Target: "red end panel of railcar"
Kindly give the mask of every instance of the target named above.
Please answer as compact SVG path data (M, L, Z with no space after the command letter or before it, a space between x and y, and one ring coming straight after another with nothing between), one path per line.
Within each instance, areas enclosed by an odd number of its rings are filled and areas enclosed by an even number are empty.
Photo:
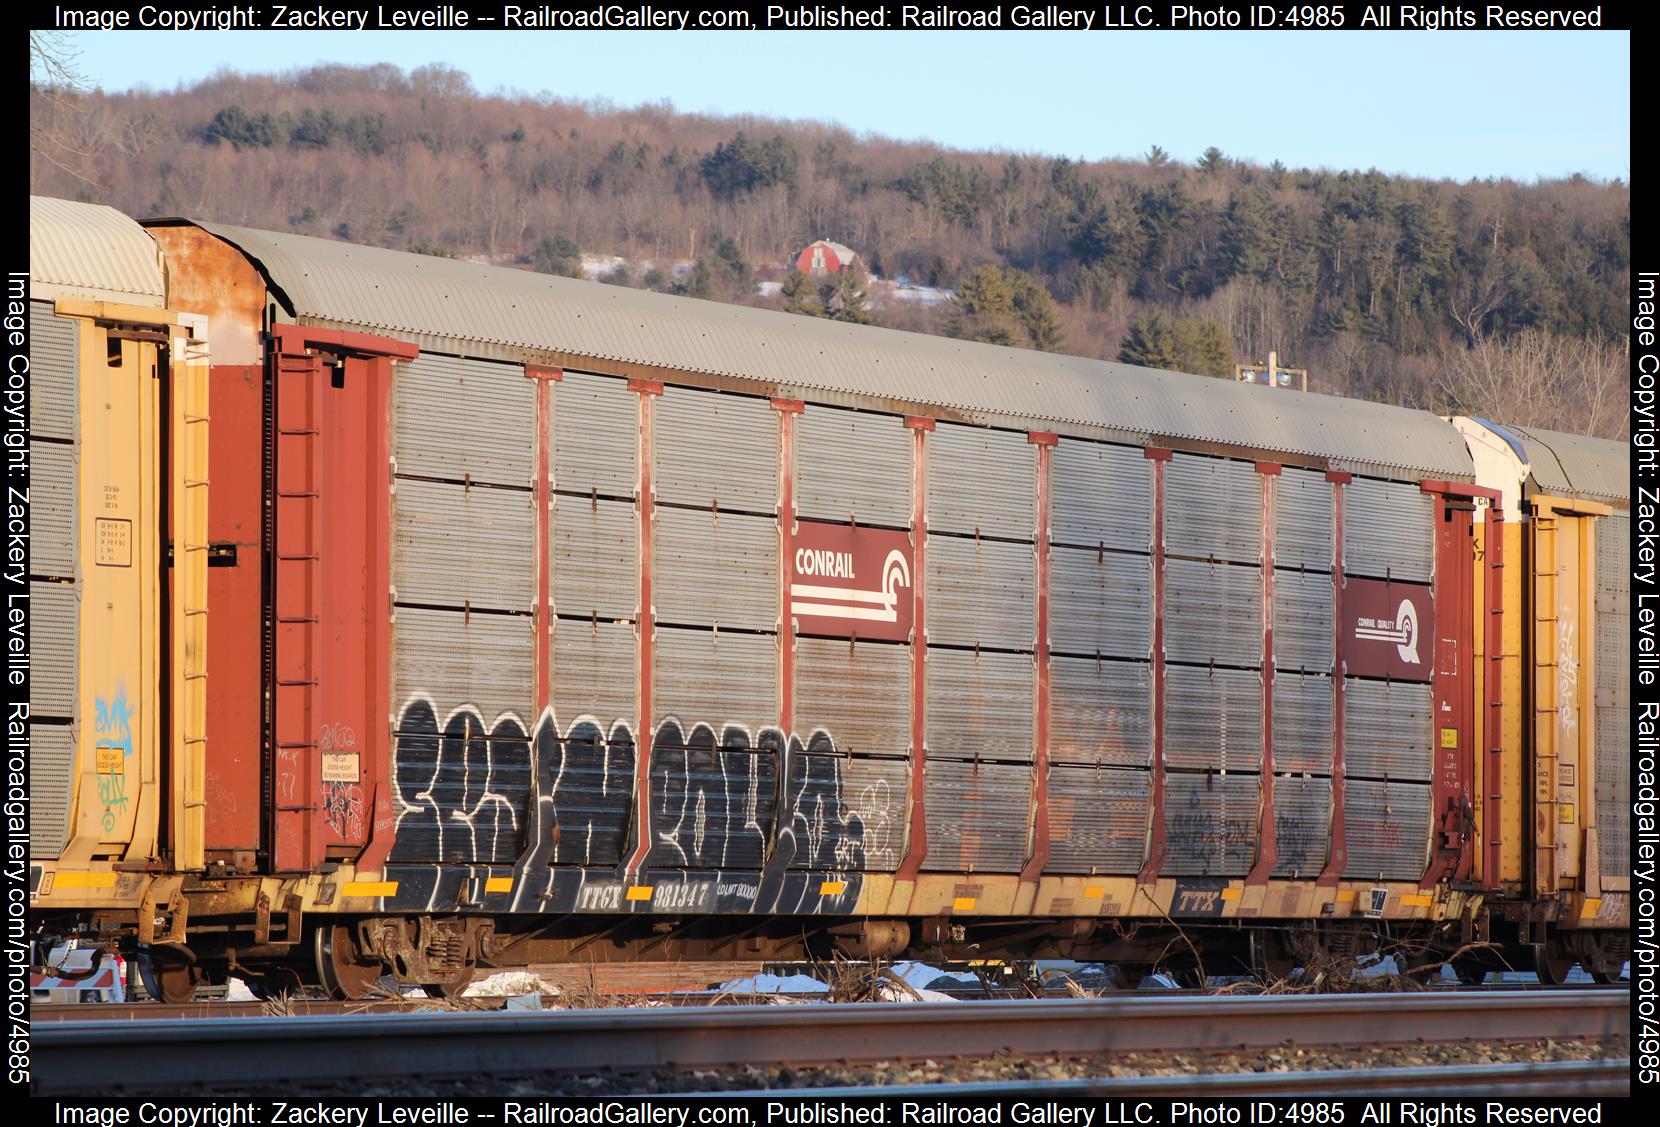
M208 316L212 358L209 381L211 503L207 514L211 552L208 574L211 668L207 683L204 777L204 849L209 862L223 863L235 871L251 871L263 842L265 812L262 800L262 572L264 384L260 363L262 318L267 291L264 280L241 252L199 227L179 224L148 228L169 260L168 288L175 308Z
M392 356L413 357L414 347L369 336L276 326L272 355L275 422L273 487L275 516L272 551L273 671L272 870L279 872L308 871L329 860L357 861L364 868L378 868L390 845L392 818L389 776L389 487L388 435Z

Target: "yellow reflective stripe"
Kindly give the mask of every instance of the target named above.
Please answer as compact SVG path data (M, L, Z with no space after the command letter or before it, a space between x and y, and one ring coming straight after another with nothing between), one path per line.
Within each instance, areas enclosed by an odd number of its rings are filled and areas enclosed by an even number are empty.
M1085 887L1083 897L1090 899L1100 899L1104 897L1106 891L1104 886L1090 885Z
M954 899L952 907L954 911L972 911L975 907L977 903L977 898L969 897L958 897Z
M1428 894L1418 893L1416 894L1405 894L1400 897L1400 905L1411 907L1427 907L1432 903L1432 897Z
M341 890L342 895L348 897L387 897L395 895L400 883L396 881L364 882L352 881L344 884Z
M68 872L60 870L56 872L54 887L58 889L92 889L114 887L117 875L113 872Z
M509 892L513 890L514 883L514 877L489 877L485 883L485 893Z
M653 886L628 886L625 898L630 901L648 901L652 899L654 889Z
M1242 889L1237 887L1226 887L1221 890L1221 899L1225 901L1238 900L1242 895Z
M847 881L825 881L821 883L819 894L822 896L834 896L843 894L846 890L847 885Z

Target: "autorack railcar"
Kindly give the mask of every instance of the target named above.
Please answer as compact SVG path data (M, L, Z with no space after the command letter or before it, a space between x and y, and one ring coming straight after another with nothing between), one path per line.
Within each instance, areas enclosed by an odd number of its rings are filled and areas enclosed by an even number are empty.
M178 567L149 566L150 599L202 622L213 658L196 680L174 649L153 648L146 692L171 674L200 687L202 709L155 712L153 788L180 806L149 838L101 819L95 738L57 753L70 786L61 818L41 824L30 878L42 929L141 948L164 997L230 972L359 992L383 972L438 990L459 988L479 966L614 959L1048 955L1116 961L1126 982L1156 964L1215 970L1226 959L1277 974L1306 959L1406 943L1417 956L1525 961L1558 979L1573 958L1606 976L1630 911L1612 848L1629 813L1619 802L1618 690L1600 678L1622 613L1616 496L1561 490L1533 456L1483 461L1471 433L1527 445L1527 436L1400 408L684 299L506 269L205 222L158 220L122 231L166 267L158 299L212 349L206 410L166 429L135 419L177 466L188 427L211 428L211 506L187 536L149 518L157 559L170 538L200 559L200 595L181 602ZM1546 637L1573 603L1578 680L1545 686ZM77 238L78 205L36 201L34 242ZM83 473L72 570L101 567ZM41 369L75 372L95 355L36 356L37 415L52 394ZM1620 447L1580 438L1576 457L1611 468ZM71 217L67 235L41 223L53 209ZM75 314L61 299L35 322Z

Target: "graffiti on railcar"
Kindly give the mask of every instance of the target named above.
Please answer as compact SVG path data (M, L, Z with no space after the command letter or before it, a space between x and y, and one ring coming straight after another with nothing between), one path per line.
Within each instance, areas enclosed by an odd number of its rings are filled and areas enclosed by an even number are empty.
M112 698L96 697L94 702L95 772L97 779L98 800L102 809L102 828L105 833L113 832L129 801L126 791L126 760L135 752L131 723L136 707L128 703L125 685L118 684Z
M652 883L631 886L619 870L631 842L636 763L634 735L626 723L579 716L562 735L552 712L545 712L528 740L517 717L503 716L491 728L471 706L455 710L441 726L432 703L420 698L406 707L396 726L393 778L397 829L389 862L401 868L399 900L417 899L428 907L461 906L484 866L508 864L514 869L510 907L522 911L705 911L790 913L846 909L858 896L856 872L866 864L865 818L848 805L846 763L828 732L816 730L806 745L772 727L752 733L740 728L666 718L653 733L650 823L653 839L643 868ZM881 826L883 851L898 851L903 799L878 778L853 801Z
M475 710L462 708L450 716L441 731L430 703L418 701L403 712L396 736L394 785L399 814L392 858L456 863L509 862L523 852L523 827L529 802L531 757L529 741L517 719L503 716L491 730Z

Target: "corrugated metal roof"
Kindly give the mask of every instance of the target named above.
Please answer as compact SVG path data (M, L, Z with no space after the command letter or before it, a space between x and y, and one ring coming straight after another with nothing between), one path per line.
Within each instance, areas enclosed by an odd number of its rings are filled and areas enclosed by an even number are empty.
M1539 488L1550 493L1630 502L1630 447L1624 443L1538 428L1506 425L1506 429L1519 436L1526 449L1533 476Z
M461 352L470 344L489 344L725 377L818 392L939 408L984 422L1064 431L1106 428L1129 435L1213 443L1329 459L1341 465L1401 469L1439 477L1469 479L1471 463L1456 429L1433 415L1380 404L860 325L665 295L518 270L205 222L202 226L255 258L296 317L450 341Z
M36 299L79 298L158 308L165 305L165 277L159 247L139 224L113 208L44 197L30 196L30 261L31 293Z

